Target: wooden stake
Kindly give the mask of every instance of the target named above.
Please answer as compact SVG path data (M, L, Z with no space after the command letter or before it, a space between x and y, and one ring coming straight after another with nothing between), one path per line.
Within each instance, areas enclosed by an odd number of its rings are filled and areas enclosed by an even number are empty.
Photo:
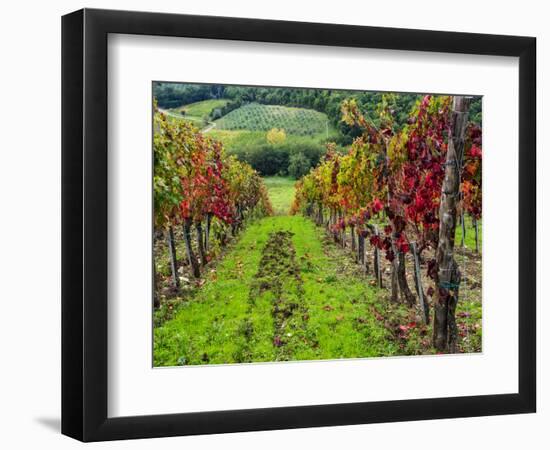
M173 228L171 224L168 230L168 234L167 238L168 242L170 258L172 277L173 284L174 288L179 289L180 285L177 270L177 261L176 248Z
M475 249L476 253L479 253L479 249L478 232L478 222L476 218L473 219L473 220L475 235Z
M429 308L425 301L424 295L421 278L421 272L418 253L417 252L416 243L412 241L411 248L414 258L415 274L415 278L417 286L417 291L419 298L419 302L423 320L426 325L429 321Z
M466 227L465 224L465 217L463 212L461 212L461 226L462 230L461 247L464 248L465 248Z
M381 288L383 287L381 270L380 263L380 255L378 247L375 246L374 251L374 265L378 287ZM375 237L379 235L378 229L375 225L374 227L374 231Z

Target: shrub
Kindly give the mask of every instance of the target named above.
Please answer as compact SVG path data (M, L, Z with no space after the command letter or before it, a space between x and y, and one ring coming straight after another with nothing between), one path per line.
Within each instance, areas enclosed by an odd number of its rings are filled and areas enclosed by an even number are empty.
M308 173L312 167L311 160L306 157L301 151L290 156L289 161L288 170L288 174L293 177L297 179Z

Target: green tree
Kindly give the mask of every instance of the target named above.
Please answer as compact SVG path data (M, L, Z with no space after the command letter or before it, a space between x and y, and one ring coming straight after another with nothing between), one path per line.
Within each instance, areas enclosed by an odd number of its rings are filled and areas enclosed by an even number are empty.
M301 152L297 152L299 153L292 154L289 159L289 163L288 170L289 175L297 179L305 175L310 171L311 165L310 160Z

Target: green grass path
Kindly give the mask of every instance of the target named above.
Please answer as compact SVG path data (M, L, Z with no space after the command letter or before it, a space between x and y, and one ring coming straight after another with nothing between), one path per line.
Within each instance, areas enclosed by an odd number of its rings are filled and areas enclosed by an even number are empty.
M273 207L274 213L285 215L289 213L290 207L295 195L295 186L296 180L290 177L270 176L272 177L264 177L263 180L268 190L270 199Z
M376 303L375 292L364 279L341 269L351 262L327 241L311 221L300 216L275 216L262 219L248 226L238 241L209 276L209 280L195 297L181 305L174 318L155 330L154 343L154 365L160 366L316 359L329 359L391 355L399 353L399 348L391 338L390 333L371 311ZM288 232L282 242L276 242L264 251L270 238L280 232ZM277 273L283 289L274 288L270 284Z

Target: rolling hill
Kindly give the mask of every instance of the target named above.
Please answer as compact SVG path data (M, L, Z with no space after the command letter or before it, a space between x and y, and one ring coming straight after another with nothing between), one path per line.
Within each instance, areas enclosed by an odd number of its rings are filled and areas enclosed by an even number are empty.
M173 108L167 111L171 117L180 119L180 118L191 122L196 126L200 128L205 127L205 118L209 116L214 109L221 108L227 104L230 101L226 99L210 99L180 106L176 108Z
M328 133L329 127L327 115L311 109L298 108L276 105L267 105L255 103L249 103L228 113L228 114L216 121L216 129L221 130L235 130L268 131L273 128L283 128L287 134L306 136L312 136L325 133Z

